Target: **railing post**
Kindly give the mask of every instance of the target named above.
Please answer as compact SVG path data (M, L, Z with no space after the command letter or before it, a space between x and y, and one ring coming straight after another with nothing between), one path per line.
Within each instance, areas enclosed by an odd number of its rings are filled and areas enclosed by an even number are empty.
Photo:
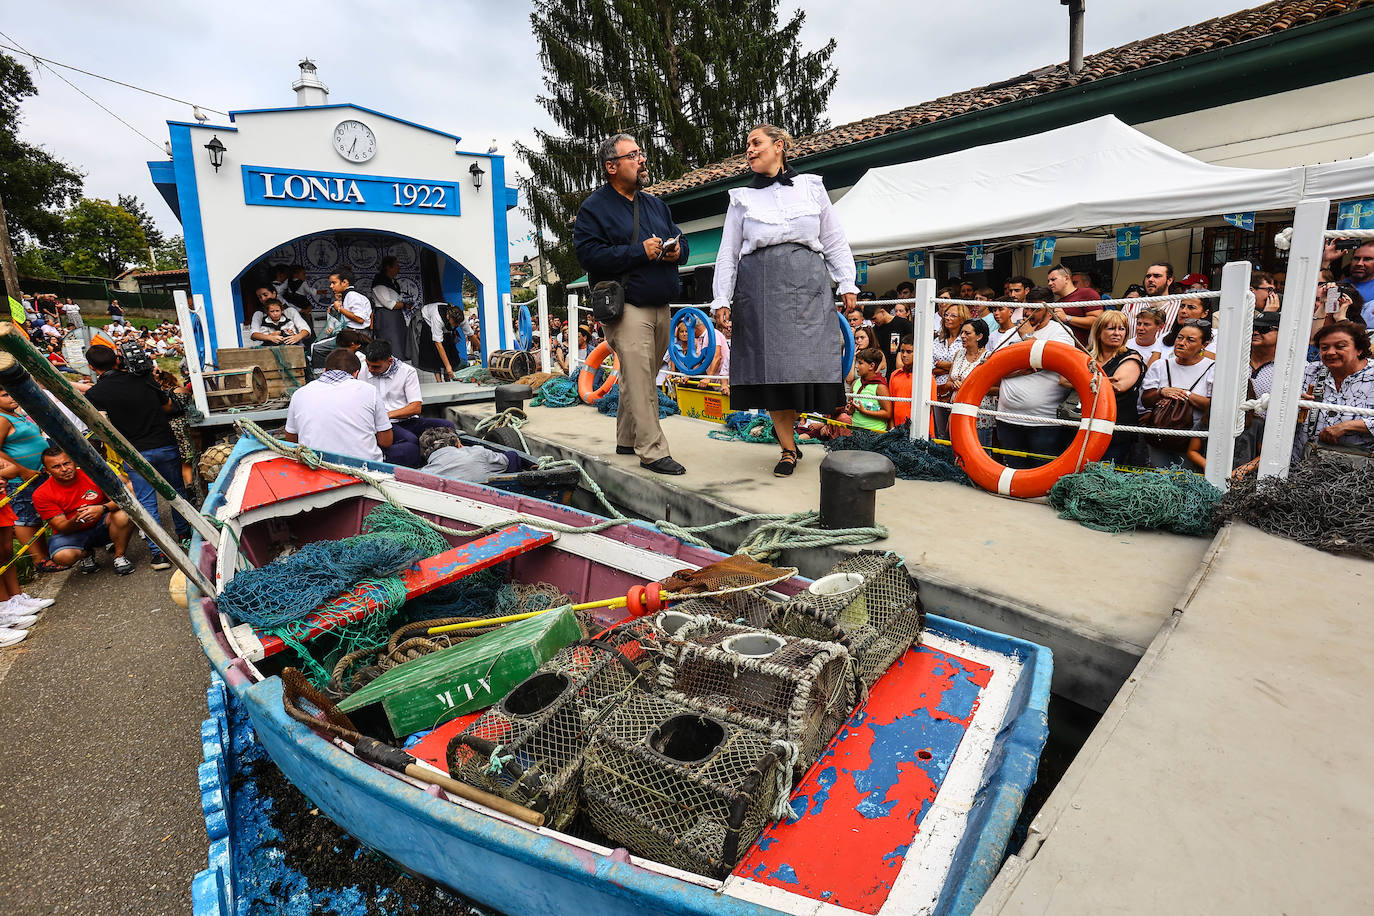
M202 360L196 340L195 330L187 300L186 292L178 289L173 292L173 296L185 353L185 360L195 407L203 415L209 415L210 411L202 371ZM307 363L309 354L307 350ZM206 340L208 346L208 336Z
M547 286L541 284L537 289L537 307L540 329L540 370L546 372L551 372L551 357L552 335L549 322Z
M579 326L578 317L578 298L576 294L570 293L567 298L567 325L569 338L568 343L568 376L574 378L577 374L580 356L577 346L577 334Z
M1218 356L1213 371L1213 389L1208 427L1205 476L1210 483L1223 490L1227 488L1232 467L1235 436L1243 430L1244 415L1239 409L1247 390L1253 307L1247 305L1251 270L1250 262L1229 262L1223 269L1220 300L1216 323L1221 329L1212 346Z
M1287 477L1291 457L1312 319L1313 299L1318 280L1330 207L1329 199L1305 200L1296 207L1285 288L1280 317L1279 335L1258 474L1262 476Z
M936 326L935 307L936 282L932 277L916 280L914 294L915 302L912 310L913 332L912 399L910 435L911 439L929 440L930 436L930 388L934 330Z

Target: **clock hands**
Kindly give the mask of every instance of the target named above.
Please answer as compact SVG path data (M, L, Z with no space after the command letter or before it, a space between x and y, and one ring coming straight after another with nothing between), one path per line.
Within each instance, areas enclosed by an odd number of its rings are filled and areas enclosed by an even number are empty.
M357 138L355 137L349 149L349 155L351 156L356 148L357 142Z

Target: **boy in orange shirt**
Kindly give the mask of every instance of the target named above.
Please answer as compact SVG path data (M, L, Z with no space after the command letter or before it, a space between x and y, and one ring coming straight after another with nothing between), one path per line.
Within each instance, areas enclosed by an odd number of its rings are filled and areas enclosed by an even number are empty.
M912 370L914 358L914 336L908 333L901 338L897 354L897 366L890 374L887 385L891 398L910 398L912 394L913 378ZM893 410L892 427L896 428L906 423L910 419L911 405L910 400L904 401L891 401Z

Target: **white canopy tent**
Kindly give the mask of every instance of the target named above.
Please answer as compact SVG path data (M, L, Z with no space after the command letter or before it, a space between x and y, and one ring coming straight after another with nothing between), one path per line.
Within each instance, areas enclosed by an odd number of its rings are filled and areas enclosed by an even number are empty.
M1304 196L1307 169L1301 167L1265 170L1210 165L1171 148L1109 115L1024 138L986 145L928 159L872 169L834 205L854 252L859 255L1112 225L1146 223L1252 211L1293 209ZM1374 157L1367 157L1366 169L1332 172L1329 181L1348 187L1363 181L1366 189L1374 188Z

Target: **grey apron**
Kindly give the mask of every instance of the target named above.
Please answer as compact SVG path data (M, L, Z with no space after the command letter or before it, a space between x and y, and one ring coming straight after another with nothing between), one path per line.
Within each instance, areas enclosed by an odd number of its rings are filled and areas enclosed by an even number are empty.
M731 317L733 325L731 344L730 385L793 384L842 384L843 340L823 256L802 245L788 242L755 250L739 259Z

